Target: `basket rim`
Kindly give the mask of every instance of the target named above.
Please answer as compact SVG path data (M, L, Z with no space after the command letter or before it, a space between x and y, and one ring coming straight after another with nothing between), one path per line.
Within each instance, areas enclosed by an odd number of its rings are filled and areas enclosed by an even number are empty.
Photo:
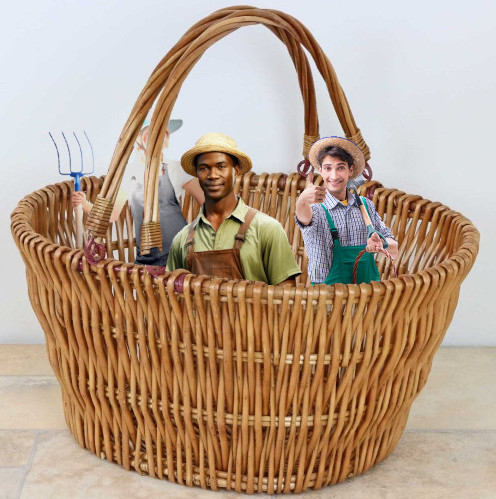
M221 296L229 295L235 297L242 295L249 299L259 287L262 299L280 299L289 291L290 299L294 299L297 294L303 294L302 299L318 300L323 293L330 301L338 294L345 298L358 292L384 294L389 286L404 288L410 280L417 278L424 280L431 281L434 275L446 272L454 265L459 273L463 262L470 269L474 262L478 252L480 236L479 232L472 222L460 213L439 202L433 202L419 195L415 202L423 202L436 205L437 208L445 208L449 217L458 217L461 234L461 242L454 252L443 261L414 273L403 274L380 281L358 284L344 284L340 283L330 286L320 284L313 286L300 283L290 287L285 287L247 280L230 280L213 276L200 276L181 269L171 272L166 271L160 275L153 275L143 265L120 261L114 258L106 258L95 265L89 264L84 257L84 250L63 245L52 241L35 231L30 223L30 216L35 210L33 199L37 196L44 195L58 187L71 188L73 182L69 180L47 185L28 194L21 199L11 214L11 230L16 244L22 252L20 247L28 238L30 247L37 246L45 252L58 252L62 262L80 273L110 273L117 278L120 272L136 273L142 281L150 279L155 285L173 290L178 277L185 274L186 288L193 290L201 280L201 292L206 294L213 284ZM395 188L377 187L382 191L388 191L409 195Z

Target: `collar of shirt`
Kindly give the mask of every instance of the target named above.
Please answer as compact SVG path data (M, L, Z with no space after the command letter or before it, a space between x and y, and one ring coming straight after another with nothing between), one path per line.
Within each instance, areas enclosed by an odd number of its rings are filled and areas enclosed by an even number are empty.
M348 203L349 204L345 205L331 194L327 190L326 195L323 203L328 210L333 210L338 207L347 209L347 206L352 206L356 204L355 196L348 191L347 196Z
M238 201L236 206L234 210L227 216L225 220L232 218L236 219L241 225L245 221L245 217L248 211L249 211L249 207L245 204L241 198L237 197ZM208 225L211 226L211 224L206 217L204 211L204 204L200 207L199 217L198 215L199 220Z

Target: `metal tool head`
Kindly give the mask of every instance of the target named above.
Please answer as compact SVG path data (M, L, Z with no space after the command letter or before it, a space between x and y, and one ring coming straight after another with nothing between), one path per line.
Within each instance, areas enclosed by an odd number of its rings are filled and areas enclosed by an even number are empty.
M57 143L52 134L49 131L49 135L55 147L57 153L58 167L59 174L72 176L74 178L76 191L80 190L80 181L82 176L90 174L94 172L94 155L92 145L85 131L83 132L91 152L91 169L86 167L85 166L83 149L79 140L75 132L72 132L80 152L80 168L78 169L73 167L71 152L71 148L64 132L61 133L66 146L68 158L68 168L63 168Z
M348 188L357 192L359 187L364 184L367 180L362 176L364 175L360 175L354 179L350 179L348 182Z

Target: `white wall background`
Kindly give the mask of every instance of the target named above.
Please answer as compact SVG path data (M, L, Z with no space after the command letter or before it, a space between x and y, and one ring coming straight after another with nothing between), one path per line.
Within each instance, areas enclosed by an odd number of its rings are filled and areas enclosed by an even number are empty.
M449 345L496 345L494 319L496 274L494 261L495 235L494 159L496 99L496 3L491 1L451 2L447 0L419 0L415 2L375 1L251 1L252 5L283 10L305 23L332 61L363 134L370 147L375 177L386 185L442 202L470 218L482 232L479 258L462 287L458 308L444 342ZM192 24L219 8L232 4L228 1L99 0L26 0L3 7L0 22L0 167L3 178L3 194L0 198L1 219L1 260L0 343L42 343L45 339L28 300L23 263L10 235L9 216L19 199L40 187L59 181L55 155L47 131L88 131L96 151L96 174L105 174L119 133L138 95L156 64ZM285 47L265 28L256 26L241 29L210 48L184 84L172 117L184 118L186 124L171 140L170 156L177 158L206 131L222 131L236 138L241 149L251 154L255 171L292 171L301 157L303 111L296 76ZM322 135L342 134L320 78L316 78Z

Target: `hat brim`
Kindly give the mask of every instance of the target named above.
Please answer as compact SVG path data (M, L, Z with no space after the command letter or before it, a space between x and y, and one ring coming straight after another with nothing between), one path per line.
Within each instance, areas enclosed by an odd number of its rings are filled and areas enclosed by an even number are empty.
M168 125L169 133L173 133L179 129L182 125L183 124L183 120L179 119L173 119L169 120ZM151 124L151 120L148 116L143 123L141 130L145 128Z
M365 157L360 147L350 140L342 137L331 136L333 137L327 137L320 139L313 144L309 152L308 159L314 168L321 169L318 160L319 153L325 148L332 146L336 146L341 148L348 152L353 157L353 173L350 177L351 180L361 175L365 167L366 162Z
M170 121L169 119L168 127L169 131L171 134L178 130L183 124L183 120L179 119L171 119Z
M197 176L196 169L194 162L195 159L198 155L210 152L218 152L230 154L238 159L240 171L239 174L241 175L251 170L252 166L252 163L249 157L244 153L236 149L224 145L220 146L215 144L210 145L196 146L184 153L181 159L181 165L185 172L193 176Z

